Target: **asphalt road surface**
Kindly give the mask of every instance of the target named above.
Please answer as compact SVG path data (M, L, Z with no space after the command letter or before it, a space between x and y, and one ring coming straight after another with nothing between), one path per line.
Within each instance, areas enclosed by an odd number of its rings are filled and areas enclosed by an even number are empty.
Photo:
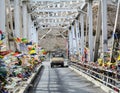
M105 93L104 91L89 81L87 80L83 77L79 75L70 69L66 67L62 68L60 67L56 67L52 68L50 67L50 63L48 62L44 62L43 65L42 71L39 73L34 82L34 83L28 92L29 93Z

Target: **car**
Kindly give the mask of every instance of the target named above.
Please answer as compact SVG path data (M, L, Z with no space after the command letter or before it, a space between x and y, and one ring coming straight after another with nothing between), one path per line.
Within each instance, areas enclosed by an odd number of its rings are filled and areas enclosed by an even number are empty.
M53 65L64 67L64 57L60 55L57 54L53 56L50 61L51 61L51 65L50 63L51 67L51 68L55 66Z

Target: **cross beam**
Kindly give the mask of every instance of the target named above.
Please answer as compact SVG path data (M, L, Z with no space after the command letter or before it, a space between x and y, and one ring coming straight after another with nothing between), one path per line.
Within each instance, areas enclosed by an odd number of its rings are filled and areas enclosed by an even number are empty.
M44 2L48 1L53 2L64 2L68 1L66 2L71 1L84 1L82 0L30 0L30 2L37 2L41 1L39 2L43 1L41 2L45 1Z
M70 24L70 22L41 22L38 24L43 25L49 25L62 24Z
M37 21L38 20L45 19L70 19L74 17L70 16L63 16L65 17L61 16L55 16L53 17L38 17Z
M53 8L55 9L51 8L49 9L37 9L30 13L34 13L45 12L78 12L78 10L76 9L63 8Z

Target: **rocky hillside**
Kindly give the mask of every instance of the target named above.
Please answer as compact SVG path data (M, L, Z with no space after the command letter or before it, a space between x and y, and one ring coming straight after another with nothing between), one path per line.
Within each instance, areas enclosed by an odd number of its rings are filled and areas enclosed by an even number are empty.
M59 48L63 50L67 49L66 48L66 42L65 38L62 37L64 36L60 35L60 31L54 29L52 30L48 33L47 32L50 30L43 30L39 31L39 45L49 51L53 51ZM44 38L42 39L40 38L44 35ZM48 34L45 35L46 32Z
M113 30L115 21L117 6L114 4L108 4L107 11L107 18L108 16L107 20L108 24L107 23L108 29L107 27L108 31L108 37L111 37ZM93 20L94 18L93 23L94 21L93 26L94 26L93 29L95 33L96 31L96 27L97 21L96 23L97 18L98 6L96 3L93 7ZM120 12L119 10L119 15L117 27L117 31L119 31L120 33Z

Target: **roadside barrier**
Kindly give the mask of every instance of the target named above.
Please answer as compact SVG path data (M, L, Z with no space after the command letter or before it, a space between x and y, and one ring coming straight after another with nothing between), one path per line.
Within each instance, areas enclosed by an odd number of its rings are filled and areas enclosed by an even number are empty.
M70 61L69 66L77 70L78 73L78 71L83 73L85 77L86 76L88 78L92 78L93 81L96 81L102 84L101 85L101 86L105 86L106 87L105 90L106 92L111 93L120 93L120 77L119 73L115 72L111 70L105 70L101 68L95 67L97 66L93 66L88 63L75 62L71 62ZM93 82L95 83L97 82ZM90 80L91 82L91 79Z

